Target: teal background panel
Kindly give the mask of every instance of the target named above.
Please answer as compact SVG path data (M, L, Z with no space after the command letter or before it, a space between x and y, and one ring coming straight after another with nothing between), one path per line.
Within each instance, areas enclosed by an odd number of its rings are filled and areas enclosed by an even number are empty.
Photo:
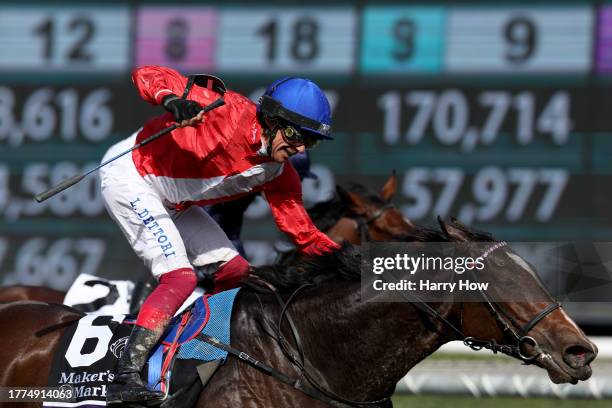
M445 9L441 7L390 7L377 6L364 8L361 59L361 71L366 74L389 73L424 74L437 73L441 70L443 57ZM395 34L397 29L406 38L407 34L412 33L412 41L403 42L398 40Z

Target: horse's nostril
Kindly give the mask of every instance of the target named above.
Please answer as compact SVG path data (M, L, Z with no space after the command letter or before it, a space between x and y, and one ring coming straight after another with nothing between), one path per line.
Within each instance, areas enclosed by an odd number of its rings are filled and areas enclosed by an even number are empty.
M563 359L567 364L573 368L580 368L585 366L589 364L595 358L596 354L591 348L586 346L580 345L573 345L566 348L563 355Z

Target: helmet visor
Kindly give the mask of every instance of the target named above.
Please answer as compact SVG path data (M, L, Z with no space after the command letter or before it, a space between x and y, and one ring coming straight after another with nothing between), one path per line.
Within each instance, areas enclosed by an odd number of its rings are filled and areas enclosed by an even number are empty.
M270 118L279 118L285 121L293 124L300 128L306 128L326 139L331 139L331 126L327 124L319 122L284 108L278 101L271 97L264 94L259 101L260 109L263 114Z

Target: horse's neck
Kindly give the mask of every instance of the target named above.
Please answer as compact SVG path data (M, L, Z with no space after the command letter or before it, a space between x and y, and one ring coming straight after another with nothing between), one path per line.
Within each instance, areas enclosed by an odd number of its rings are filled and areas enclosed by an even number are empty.
M448 340L425 324L417 311L412 305L405 303L360 302L360 283L332 283L318 290L316 296L309 296L297 301L290 309L303 339L307 360L325 376L325 380L332 386L333 390L343 395L342 390L350 391L344 396L356 399L369 400L378 399L391 394L397 382L415 365L438 348Z

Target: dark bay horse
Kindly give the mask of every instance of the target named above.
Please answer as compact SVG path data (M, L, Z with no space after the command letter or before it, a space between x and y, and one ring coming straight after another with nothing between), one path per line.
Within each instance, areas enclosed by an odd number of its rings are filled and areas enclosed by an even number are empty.
M491 248L484 271L493 287L507 291L521 291L549 301L522 303L468 303L456 301L436 304L373 302L361 302L360 273L360 258L350 247L288 267L278 265L256 269L256 275L274 284L283 295L300 337L299 347L281 314L281 308L272 294L261 294L255 280L238 294L232 317L232 346L296 379L302 371L305 385L323 390L335 398L357 401L378 401L373 406L388 407L397 382L415 365L447 342L471 337L485 341L492 349L501 345L521 345L513 333L525 329L538 345L523 342L522 354L511 353L514 357L529 356L530 362L545 369L554 383L575 383L591 376L590 364L598 350L540 285L527 263L509 248L456 222L448 224L441 222L441 231L415 228L413 241L436 242L464 242L469 252L472 241L487 241ZM19 302L0 306L0 327L19 325L16 330L3 330L0 339L5 346L0 349L0 386L44 386L54 348L66 322L78 318L80 314L58 305ZM197 407L324 407L328 406L230 356L199 396ZM287 347L290 355L304 355L305 372L286 357ZM283 348L278 340L280 333L287 340ZM304 288L294 297L289 297L298 288ZM424 313L426 305L432 313ZM58 330L47 330L55 325Z
M414 224L405 218L398 209L391 204L391 199L397 189L397 179L394 172L385 183L378 195L370 192L361 185L355 184L346 190L338 186L336 195L330 200L315 205L309 212L319 229L327 234L335 241L339 243L346 240L354 244L361 244L362 235L367 235L368 240L379 241L400 240L414 228ZM19 285L0 287L0 303L6 303L23 300L30 300L54 303L62 303L65 297L65 292L42 287Z

